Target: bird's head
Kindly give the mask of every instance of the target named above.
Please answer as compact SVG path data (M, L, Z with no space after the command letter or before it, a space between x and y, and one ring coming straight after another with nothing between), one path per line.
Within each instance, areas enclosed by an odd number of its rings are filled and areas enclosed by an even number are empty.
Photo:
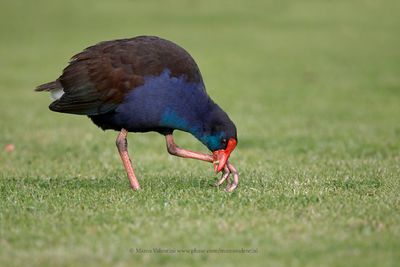
M233 137L232 137L228 139L224 138L221 140L221 144L223 144L220 149L213 151L213 159L214 169L217 173L221 171L225 166L232 152L236 147L237 143L237 139Z
M223 170L231 154L237 145L237 132L236 127L232 121L229 118L225 112L218 108L218 109L211 113L210 114L209 121L207 129L200 140L212 151L213 155L213 160L214 168L217 173Z

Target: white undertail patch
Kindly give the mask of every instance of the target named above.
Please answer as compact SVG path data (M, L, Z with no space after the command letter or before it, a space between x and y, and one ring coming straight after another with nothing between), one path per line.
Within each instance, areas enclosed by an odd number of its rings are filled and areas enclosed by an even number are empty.
M53 100L57 100L61 98L64 93L63 89L61 88L56 89L50 90L51 96L51 97Z

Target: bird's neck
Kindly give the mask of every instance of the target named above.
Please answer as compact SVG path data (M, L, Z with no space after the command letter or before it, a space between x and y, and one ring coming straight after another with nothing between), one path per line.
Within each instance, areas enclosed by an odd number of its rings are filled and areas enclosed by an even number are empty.
M191 133L193 135L201 141L201 140L209 128L209 119L215 104L214 104L210 98L201 97L197 100L202 103L195 103L194 101L191 103L186 103L186 105L178 105L174 107L169 107L163 112L161 120L161 126L164 126L180 130Z
M219 146L221 138L224 133L222 132L217 132L213 131L213 125L215 114L224 113L221 108L217 105L211 100L208 104L208 108L200 111L197 118L195 120L191 120L188 124L188 128L182 129L190 133L195 137L202 143L211 150L215 149Z

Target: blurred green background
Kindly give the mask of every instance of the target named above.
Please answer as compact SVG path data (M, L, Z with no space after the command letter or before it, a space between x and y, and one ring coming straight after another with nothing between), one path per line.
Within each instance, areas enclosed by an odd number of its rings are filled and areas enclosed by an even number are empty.
M173 266L201 265L230 266L238 265L281 266L396 266L400 261L400 185L400 34L400 2L392 0L303 1L76 1L18 1L0 0L0 266L130 266L134 265ZM32 92L34 87L58 77L72 55L90 45L105 40L145 35L160 36L178 43L191 53L199 65L209 93L227 112L238 127L239 145L231 159L240 172L240 188L231 195L208 185L214 181L211 165L172 157L167 154L162 136L154 133L129 135L129 147L143 190L137 193L130 191L115 145L116 132L102 132L85 117L53 113L48 110L49 96ZM133 253L136 248L232 249L257 248L258 254L157 254ZM175 141L183 147L205 151L200 143L187 134L178 133ZM6 152L9 143L15 147L12 152Z

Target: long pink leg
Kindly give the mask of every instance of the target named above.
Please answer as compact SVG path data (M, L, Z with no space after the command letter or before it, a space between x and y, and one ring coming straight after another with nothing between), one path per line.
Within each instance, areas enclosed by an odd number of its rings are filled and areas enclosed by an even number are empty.
M235 167L228 161L227 164L226 164L231 174L233 174L233 182L232 184L228 183L226 190L226 191L231 192L237 188L239 180L239 176L237 171Z
M206 154L183 149L177 146L174 141L172 134L166 135L166 140L168 152L172 155L179 156L179 157L196 159L208 162L213 163L213 156ZM221 178L217 181L215 185L218 186L222 184L226 179L227 185L226 191L231 192L237 188L238 184L239 176L237 171L233 165L228 161L224 167L224 172ZM229 177L232 173L233 177L233 183L230 182Z
M173 155L185 158L189 158L196 159L212 163L214 158L210 155L198 152L196 152L180 148L174 142L174 140L172 134L169 134L165 136L167 145L167 149L170 154Z
M230 173L230 171L228 167L227 166L226 164L224 167L224 171L221 177L215 184L215 186L219 186L229 177ZM228 184L230 184L229 182L229 178L228 180Z
M124 129L122 129L118 136L116 140L116 145L118 149L120 156L124 166L127 173L130 184L133 190L139 190L140 186L138 181L135 175L128 152L127 147L127 140L126 138L128 133L129 132Z

